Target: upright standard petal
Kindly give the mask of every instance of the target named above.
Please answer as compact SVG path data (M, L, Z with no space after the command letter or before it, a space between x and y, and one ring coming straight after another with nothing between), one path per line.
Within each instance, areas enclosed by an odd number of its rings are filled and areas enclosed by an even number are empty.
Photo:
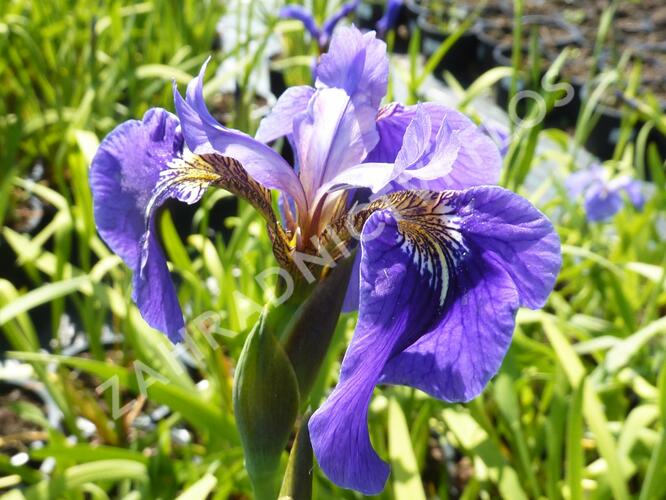
M311 209L316 206L315 199L320 188L341 172L360 163L377 142L377 134L375 129L374 112L366 106L356 107L349 96L344 90L336 88L319 89L310 101L307 113L296 118L294 125L294 141L300 166L299 176Z
M171 340L178 341L184 324L183 316L169 274L164 255L151 229L154 225L153 217L145 218L154 191L159 183L160 173L168 168L168 163L182 153L183 140L178 130L178 119L164 109L151 109L144 116L142 121L132 120L121 124L103 140L92 162L90 176L90 182L93 195L94 214L99 233L112 250L119 255L133 272L133 297L147 323L152 327L167 333Z
M420 182L443 178L450 172L451 166L455 159L459 148L454 136L449 133L446 139L441 138L444 126L438 135L438 139L433 146L430 140L432 132L432 124L429 116L420 106L414 117L407 128L402 139L402 147L397 154L394 163L362 163L340 172L321 188L321 191L329 192L341 189L360 187L368 188L374 193L420 187Z
M255 139L263 143L269 143L283 136L291 135L293 131L293 124L295 117L307 111L309 101L316 89L308 86L295 86L287 89L279 98L269 114L263 118L255 135Z
M431 139L433 152L438 139L445 144L454 138L460 145L450 172L438 183L433 185L428 189L463 189L474 186L496 184L499 179L502 163L500 153L495 143L462 113L435 103L424 103L417 106L404 107L396 102L381 109L377 118L377 126L379 141L376 147L367 157L366 162L394 162L402 146L407 127L415 117L418 106L422 107L423 111L429 115L433 125Z
M398 383L420 388L439 398L450 400L467 400L477 395L498 369L509 345L518 306L540 307L553 287L560 264L559 239L547 219L524 199L499 187L485 186L461 191L403 191L381 197L346 222L354 228L366 221L361 236L360 304L358 325L342 364L340 380L329 398L309 421L314 452L325 473L337 484L371 494L380 492L386 478L386 468L369 444L367 429L367 406L376 383Z
M623 192L637 210L641 210L646 200L645 188L644 183L627 175L623 175L609 180L609 174L603 166L596 164L572 174L565 180L565 186L571 198L578 198L582 193L584 200L584 205L587 219L592 222L607 221L623 207Z
M326 88L337 88L344 89L353 100L357 108L366 105L377 110L382 99L386 93L388 81L388 59L385 42L377 39L374 32L363 34L353 26L341 28L335 32L331 42L329 51L321 56L320 62L315 71L315 87L319 89Z
M572 174L566 179L565 186L570 197L575 198L581 195L590 187L595 184L604 182L605 176L604 168L600 165L594 165L590 167L576 172Z
M204 64L198 76L188 85L187 100L183 99L174 83L174 98L176 110L181 122L183 136L190 150L197 154L211 154L216 153L239 161L250 177L265 187L271 189L277 189L290 195L295 201L300 210L305 210L306 205L303 190L297 175L288 163L270 147L239 131L227 128L218 123L209 113L203 100L202 85L206 64Z

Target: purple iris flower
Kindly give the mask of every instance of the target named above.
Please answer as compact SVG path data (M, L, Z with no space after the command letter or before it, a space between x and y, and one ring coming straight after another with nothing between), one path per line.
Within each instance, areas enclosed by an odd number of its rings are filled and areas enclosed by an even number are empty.
M201 88L205 67L188 86L185 98L174 92L177 117L160 108L149 111L142 121L124 122L105 139L93 161L91 176L96 220L101 236L134 272L134 297L146 321L178 341L184 320L155 231L154 214L167 197L193 203L212 184L248 199L266 219L278 262L293 271L296 252L317 255L322 248L339 257L343 246L358 246L358 269L350 284L350 303L358 303L359 321L343 361L339 382L323 405L311 417L309 427L314 452L323 471L338 485L372 495L382 490L390 470L371 447L367 426L368 406L376 384L398 384L412 386L446 401L467 401L478 395L500 366L509 345L518 307L541 308L553 287L560 267L560 241L549 220L526 200L496 184L502 161L494 142L462 114L434 103L405 107L396 103L379 106L387 88L388 70L387 46L372 33L363 34L354 27L339 29L315 70L315 85L289 88L278 100L271 114L263 120L254 138L218 124L205 107ZM296 155L294 169L266 143L285 135ZM280 191L282 218L273 213L269 189ZM362 206L351 204L363 192L370 193Z
M323 25L319 26L310 12L303 6L294 4L286 5L279 10L279 18L291 18L301 21L314 40L316 40L320 49L323 50L327 47L336 26L341 20L355 10L360 2L360 0L352 0L343 4L340 8L324 21Z
M378 33L382 36L395 26L403 4L403 0L388 0L387 3L386 8L382 16L377 23L377 27Z
M627 196L632 205L638 210L642 210L646 200L645 187L642 181L634 179L627 175L620 176L612 179L609 178L606 171L601 165L595 164L589 168L570 175L565 184L571 198L584 197L584 205L587 219L592 222L608 220L623 207L623 193Z

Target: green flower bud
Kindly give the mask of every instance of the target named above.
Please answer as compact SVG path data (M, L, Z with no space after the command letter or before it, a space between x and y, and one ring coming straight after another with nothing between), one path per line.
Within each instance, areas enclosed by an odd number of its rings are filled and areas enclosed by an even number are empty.
M276 499L278 491L277 474L280 464L280 458L286 446L296 420L299 404L298 383L291 364L283 349L266 323L266 309L248 337L246 341L235 372L233 396L236 420L245 454L246 467L258 500Z

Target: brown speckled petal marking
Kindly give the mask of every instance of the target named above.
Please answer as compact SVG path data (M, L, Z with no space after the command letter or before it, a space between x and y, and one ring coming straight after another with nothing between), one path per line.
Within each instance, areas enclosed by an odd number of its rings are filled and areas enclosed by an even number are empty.
M146 212L148 218L152 209L162 203L164 197L174 197L186 203L193 203L199 200L208 187L215 186L226 190L237 196L246 200L261 214L266 221L273 244L275 256L283 267L289 269L293 266L289 258L290 250L287 236L277 220L273 209L270 191L251 178L238 160L214 153L198 155L187 151L181 157L175 158L169 163L168 168L161 172L158 186L153 195Z
M428 284L440 293L440 306L444 304L449 278L449 271L455 269L457 261L466 254L466 250L459 229L459 218L448 204L449 199L454 195L453 191L436 192L424 190L395 192L381 197L360 209L353 209L345 216L336 220L324 233L323 238L324 245L335 258L342 255L345 247L350 245L352 238L360 235L366 220L376 211L389 209L394 215L401 238L401 249L409 255L422 274L428 276Z

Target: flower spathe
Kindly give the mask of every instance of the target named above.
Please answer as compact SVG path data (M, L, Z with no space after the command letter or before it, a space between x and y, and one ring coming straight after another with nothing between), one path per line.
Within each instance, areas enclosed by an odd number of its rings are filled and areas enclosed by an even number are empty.
M359 306L358 324L342 364L340 380L324 404L312 415L309 426L313 448L321 468L335 484L370 494L382 491L389 469L373 450L367 433L367 410L374 387L381 383L409 385L451 402L475 398L499 368L510 342L516 310L521 306L541 308L553 286L560 264L559 240L549 221L525 199L493 184L498 180L502 158L493 142L462 114L432 103L406 107L395 103L379 106L387 87L388 63L385 46L372 32L364 35L353 27L338 29L316 69L314 87L294 87L282 95L253 138L218 124L206 109L201 90L204 69L188 86L185 98L175 91L176 117L163 110L151 110L141 122L125 122L104 140L92 166L91 182L99 233L133 270L137 303L148 323L177 339L174 329L182 328L182 316L161 250L155 238L154 213L168 196L190 203L198 199L209 185L220 186L250 200L266 220L279 263L288 268L294 252L316 253L322 247L337 257L341 247L358 245L358 271L350 284L351 303ZM295 151L294 169L265 143L285 135ZM273 213L268 189L280 190L282 218ZM173 307L156 315L166 292ZM368 202L350 210L352 200ZM121 201L111 208L112 196Z

